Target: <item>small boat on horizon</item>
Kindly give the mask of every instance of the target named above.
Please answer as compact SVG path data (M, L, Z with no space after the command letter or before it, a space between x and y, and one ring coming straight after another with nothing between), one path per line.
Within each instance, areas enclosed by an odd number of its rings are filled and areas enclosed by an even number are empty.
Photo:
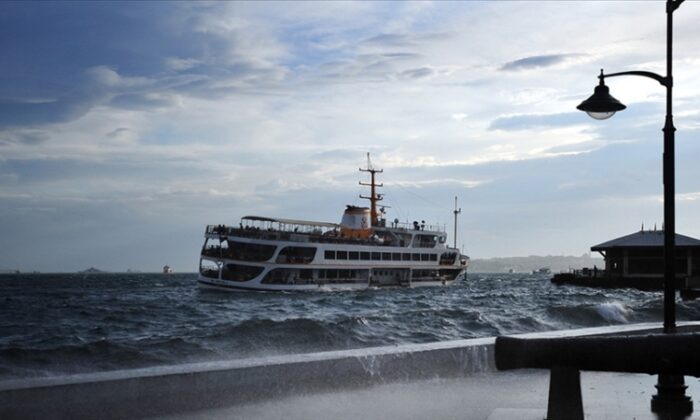
M384 198L375 190L383 184L376 184L375 175L384 171L373 169L368 155L368 167L359 171L371 173L371 182L359 184L371 187L371 195L359 197L370 200L370 207L347 206L340 224L256 216L244 216L238 226L208 225L205 231L205 240L200 257L198 283L201 288L233 291L250 290L266 291L359 289L390 286L414 287L451 285L467 270L469 258L457 249L446 246L447 234L444 227L426 225L425 221L401 224L397 218L387 224L384 208L378 209L376 204Z

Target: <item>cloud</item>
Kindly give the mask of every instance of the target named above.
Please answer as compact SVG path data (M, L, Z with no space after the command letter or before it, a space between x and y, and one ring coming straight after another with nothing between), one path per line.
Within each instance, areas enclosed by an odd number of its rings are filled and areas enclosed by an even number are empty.
M345 162L351 160L357 159L358 156L361 156L362 151L360 151L353 149L332 149L324 151L315 153L310 156L313 161L328 162Z
M372 44L384 46L401 47L409 46L414 44L414 40L411 36L404 34L379 34L365 41L366 44Z
M260 213L304 219L338 220L345 203L357 200L366 150L383 173L388 200L401 219L451 221L454 196L459 194L468 245L479 255L548 252L585 251L589 235L618 228L632 218L651 220L660 207L634 198L660 192L660 145L664 101L653 98L634 80L615 79L612 92L630 108L602 124L573 109L589 94L599 67L623 69L657 60L664 38L650 35L663 26L655 2L639 2L630 16L628 4L613 5L591 2L453 2L418 3L346 2L324 3L197 2L63 3L5 2L0 13L2 64L0 71L0 197L17 197L0 203L4 245L29 265L58 247L62 253L46 264L82 268L102 262L118 270L132 264L98 259L102 255L137 256L194 270L204 223L233 223L244 213ZM679 67L677 104L679 192L699 191L698 147L690 128L699 126L695 113L700 85L691 62ZM92 225L129 247L130 254L112 243L109 249L86 233ZM637 35L645 42L618 42L630 37L623 24L631 19L644 32ZM38 251L30 243L42 225L54 229ZM679 211L697 215L699 201L690 192ZM161 238L161 254L153 258L145 245L150 238ZM21 209L57 208L51 218ZM524 17L530 13L551 17L552 26ZM692 54L692 43L678 51L680 64ZM585 26L588 37L562 36ZM556 70L556 77L543 78L537 67ZM624 197L612 206L599 205L608 196ZM688 7L683 19L696 22L700 17ZM411 188L438 205L429 205L409 192ZM184 228L192 235L168 239ZM595 66L573 66L595 58ZM679 22L684 31L699 30ZM9 257L0 252L0 266Z
M271 53L265 40L271 37L261 36L251 27L232 27L225 31L200 31L194 22L205 25L226 10L226 5L204 5L141 3L125 8L115 3L85 4L54 3L41 5L29 4L4 5L0 24L3 28L3 67L0 79L0 128L32 127L68 122L81 118L97 106L103 105L127 109L136 108L144 110L178 106L177 94L214 100L246 90L250 92L271 87L286 76L285 68L273 59L282 52ZM252 40L263 47L252 49Z
M131 110L138 109L144 110L168 107L176 105L178 102L176 95L169 93L128 93L115 96L109 103L112 106Z
M45 132L37 130L21 130L17 131L7 131L0 134L0 144L10 145L11 144L22 144L30 146L37 146L42 144L49 140L50 136Z
M500 71L514 71L532 69L555 66L556 65L567 63L573 59L582 57L582 54L568 53L570 54L555 54L531 56L508 62L501 66Z
M676 194L676 199L680 201L700 201L700 192L691 192L689 193Z
M543 114L525 114L502 117L497 118L490 123L489 130L502 130L506 131L523 130L545 127L563 127L589 123L585 114L580 112L571 112L567 113Z
M588 153L602 148L606 145L604 142L597 140L590 140L592 141L576 142L578 143L560 145L544 149L541 153L544 155L554 156L561 155L571 155L583 153Z
M113 130L106 134L107 137L112 138L116 138L125 134L129 132L129 129L124 127L120 127Z
M63 122L78 118L86 114L94 103L94 95L89 93L61 97L49 102L29 102L22 100L4 100L0 99L0 129L23 127L31 127L39 125Z
M423 67L421 68L405 70L400 73L400 76L412 79L427 78L432 76L435 74L435 70L429 67Z
M488 183L491 181L478 180L452 179L448 178L446 179L432 179L416 181L392 181L384 183L388 186L395 185L401 187L424 188L432 188L436 186L444 187L448 187L451 185L456 185L465 188L474 188Z

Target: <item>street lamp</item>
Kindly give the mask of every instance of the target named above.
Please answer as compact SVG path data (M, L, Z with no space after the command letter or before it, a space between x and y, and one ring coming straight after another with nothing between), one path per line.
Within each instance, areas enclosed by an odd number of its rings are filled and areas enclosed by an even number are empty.
M598 120L604 120L610 118L618 111L624 110L627 107L609 94L609 89L604 83L604 76L602 68L601 70L600 81L599 85L595 87L594 94L580 104L577 109L584 111L591 117Z
M667 76L662 76L648 71L630 71L606 74L601 70L599 77L600 83L591 97L581 103L577 108L588 113L594 119L609 119L615 112L625 109L625 106L609 94L609 89L604 83L605 78L628 75L642 76L654 79L666 88L666 115L664 129L663 177L664 191L664 333L674 333L676 329L675 314L675 207L675 128L673 124L672 107L672 90L673 86L672 65L672 34L673 13L684 0L666 0L667 26ZM659 375L657 386L658 394L653 397L651 407L653 412L692 413L692 401L686 396L683 376L675 375Z

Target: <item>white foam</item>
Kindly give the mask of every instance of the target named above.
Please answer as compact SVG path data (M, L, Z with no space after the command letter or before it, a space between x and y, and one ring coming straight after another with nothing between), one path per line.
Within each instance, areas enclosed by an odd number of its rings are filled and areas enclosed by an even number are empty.
M628 318L632 311L623 304L619 302L609 302L607 303L599 304L595 306L595 311L601 315L607 322L621 323L628 324Z

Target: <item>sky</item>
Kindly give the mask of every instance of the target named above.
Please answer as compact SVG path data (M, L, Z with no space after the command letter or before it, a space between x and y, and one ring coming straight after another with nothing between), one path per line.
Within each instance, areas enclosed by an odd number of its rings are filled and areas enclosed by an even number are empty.
M473 258L537 255L582 255L594 245L644 228L662 227L662 133L665 90L656 81L635 76L607 79L611 94L629 107L607 121L595 121L574 108L591 94L600 71L646 70L665 74L665 4L661 1L284 2L1 2L0 12L0 270L77 271L93 266L108 271L157 271L167 264L180 272L196 272L206 224L236 224L246 215L339 222L346 204L367 205L357 196L369 193L357 184L369 178L359 171L370 152L373 165L385 171L379 176L389 219L445 224L452 244L454 197L459 197L458 247ZM686 1L675 13L674 56L676 146L677 232L700 238L700 24L700 1Z

